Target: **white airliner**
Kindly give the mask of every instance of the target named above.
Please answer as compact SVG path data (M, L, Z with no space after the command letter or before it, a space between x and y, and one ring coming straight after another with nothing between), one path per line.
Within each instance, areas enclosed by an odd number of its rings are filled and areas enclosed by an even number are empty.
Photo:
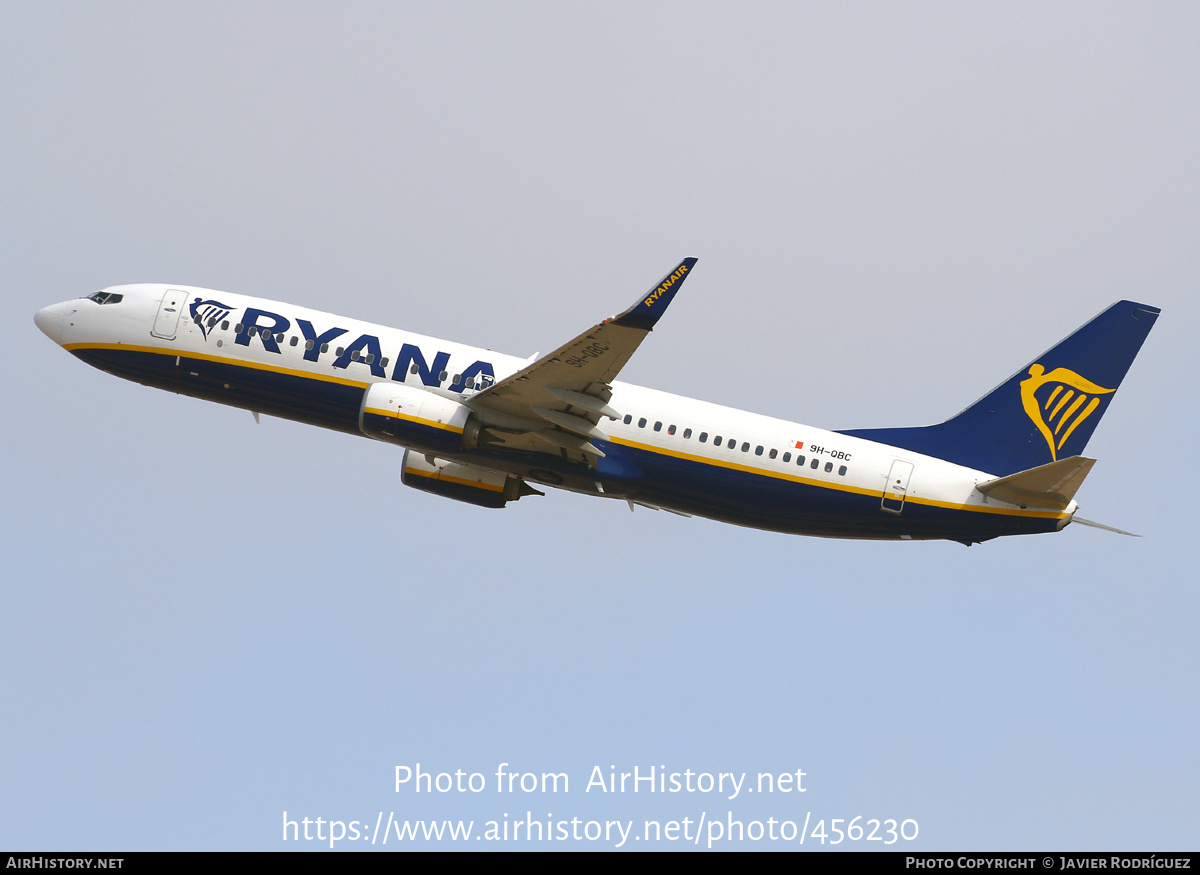
M1003 535L1058 531L1077 518L1074 495L1095 461L1080 455L1160 312L1156 308L1124 300L1112 306L957 416L937 425L917 428L829 431L619 382L617 375L667 308L697 261L687 257L624 313L597 324L547 356L522 359L269 300L187 286L143 284L117 286L38 311L34 321L46 335L85 362L112 374L171 391L404 446L402 481L418 489L493 509L538 492L532 482L648 507L781 532L845 538L954 540L969 545Z

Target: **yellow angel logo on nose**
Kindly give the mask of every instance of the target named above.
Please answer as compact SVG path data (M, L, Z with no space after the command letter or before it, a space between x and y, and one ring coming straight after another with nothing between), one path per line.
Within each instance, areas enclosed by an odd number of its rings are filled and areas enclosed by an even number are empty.
M1020 383L1020 392L1024 410L1045 438L1053 458L1057 461L1057 453L1077 427L1093 413L1100 403L1099 395L1109 394L1115 391L1094 384L1075 372L1065 368L1056 368L1047 374L1042 364L1033 364L1029 370L1029 378ZM1036 395L1039 389L1050 384L1055 386L1043 403Z

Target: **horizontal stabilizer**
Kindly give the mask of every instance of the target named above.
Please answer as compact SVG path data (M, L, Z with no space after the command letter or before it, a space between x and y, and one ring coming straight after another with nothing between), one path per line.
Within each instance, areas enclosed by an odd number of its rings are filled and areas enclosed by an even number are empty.
M1083 525L1108 531L1123 535L1134 537L1142 537L1139 535L1110 526L1075 516L1070 520L1074 523L1079 523Z
M1078 456L1068 458L978 484L976 488L987 496L1025 508L1064 510L1070 503L1096 460Z

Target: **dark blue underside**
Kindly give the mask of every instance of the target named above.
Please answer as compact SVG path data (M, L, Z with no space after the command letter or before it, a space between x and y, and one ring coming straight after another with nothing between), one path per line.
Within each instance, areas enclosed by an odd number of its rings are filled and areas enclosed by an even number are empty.
M353 434L359 434L358 417L363 395L363 388L270 371L254 369L226 363L180 357L177 367L175 355L111 349L78 349L73 353L85 362L109 373L148 385L186 395Z
M882 511L879 497L793 482L600 441L606 455L595 470L552 454L507 451L486 446L455 455L437 446L438 455L505 471L529 480L579 491L633 500L730 523L786 533L855 538L950 539L970 544L1003 535L1055 531L1058 520L955 510L907 502L901 515ZM118 376L174 392L357 435L363 388L181 356L177 367L175 355L108 349L79 349L74 354L91 365ZM444 431L416 426L412 435L398 433L395 442L428 450L430 435L441 443L448 436Z

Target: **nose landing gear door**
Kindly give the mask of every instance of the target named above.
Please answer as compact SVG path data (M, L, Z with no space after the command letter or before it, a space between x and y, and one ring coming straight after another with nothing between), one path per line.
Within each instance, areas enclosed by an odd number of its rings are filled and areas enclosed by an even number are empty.
M164 339L174 339L176 335L179 321L186 298L186 293L179 290L167 290L163 298L151 334L156 337Z
M911 475L914 469L913 463L900 460L894 460L890 470L881 501L881 509L886 512L898 514L902 512L907 494Z

